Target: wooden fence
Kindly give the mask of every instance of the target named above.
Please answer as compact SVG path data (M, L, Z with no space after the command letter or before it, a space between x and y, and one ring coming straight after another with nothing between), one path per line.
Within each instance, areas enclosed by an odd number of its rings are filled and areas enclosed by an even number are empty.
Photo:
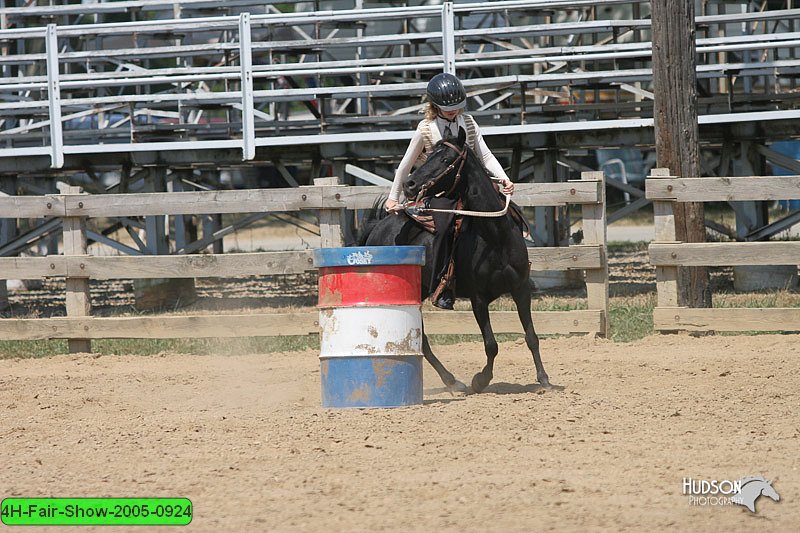
M654 328L658 331L693 330L698 331L800 331L800 308L687 308L678 306L677 274L679 266L796 265L800 264L800 241L770 242L683 243L676 240L674 210L675 202L746 201L788 199L800 199L800 176L678 178L669 175L669 169L654 169L646 182L646 197L654 201L655 239L649 246L650 263L656 266L658 302L654 312Z
M92 318L89 279L191 278L294 274L314 270L311 250L300 251L189 255L93 256L87 254L86 220L91 217L182 215L318 210L322 247L342 246L342 209L370 209L378 196L389 193L386 187L338 185L338 178L315 179L315 185L284 189L259 189L224 191L86 195L72 187L70 194L0 197L0 218L62 217L64 238L63 255L40 257L0 257L0 279L66 278L66 318L12 318L0 320L0 340L69 339L70 351L90 351L90 339L273 336L318 333L317 312L131 316ZM518 184L515 201L524 206L549 206L582 204L585 245L553 248L529 248L529 255L533 270L585 269L588 301L587 310L533 312L533 318L539 333L608 333L608 276L607 272L604 180L602 172L583 173L582 179L563 183ZM470 312L426 312L426 331L430 333L480 333ZM516 312L492 313L494 332L522 332Z

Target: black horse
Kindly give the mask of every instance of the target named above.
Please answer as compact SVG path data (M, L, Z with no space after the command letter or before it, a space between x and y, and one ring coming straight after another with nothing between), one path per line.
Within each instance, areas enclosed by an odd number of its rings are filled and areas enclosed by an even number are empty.
M488 305L502 295L510 294L515 302L520 320L524 328L526 344L532 353L539 383L549 388L549 379L541 361L539 341L533 326L530 310L531 297L527 248L520 231L509 213L495 218L465 216L454 250L456 296L470 299L475 318L481 330L487 359L486 367L472 378L472 390L481 392L490 382L493 376L493 364L498 351L498 345L491 327ZM424 164L410 175L404 186L406 197L414 199L422 190L425 198L441 194L451 198L461 198L464 210L487 212L503 211L503 203L482 163L465 143L466 135L462 128L457 139L437 142ZM405 214L387 215L379 204L359 235L359 244L369 246L392 245L422 245L426 247L426 257L431 258L432 234L424 231ZM423 352L426 359L435 369L444 383L450 390L465 391L466 387L449 372L434 355L423 331ZM431 277L430 266L426 265L423 275L423 300L436 288L427 286Z

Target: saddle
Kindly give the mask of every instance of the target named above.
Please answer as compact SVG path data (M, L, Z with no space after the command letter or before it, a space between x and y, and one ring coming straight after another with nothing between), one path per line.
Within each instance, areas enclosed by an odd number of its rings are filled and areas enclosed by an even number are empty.
M406 207L405 214L415 222L420 227L424 230L430 233L435 233L435 226L433 216L429 214L423 214L418 211L415 211L414 208L428 208L427 203L423 200L418 202L412 201L406 203Z

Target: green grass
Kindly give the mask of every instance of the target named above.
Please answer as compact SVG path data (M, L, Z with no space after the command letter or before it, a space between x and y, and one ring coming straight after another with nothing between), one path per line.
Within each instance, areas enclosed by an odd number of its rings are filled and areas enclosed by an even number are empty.
M800 307L800 295L789 291L775 291L777 292L761 293L738 294L730 293L721 293L713 295L713 307L718 308L731 308L735 307L746 308L751 308Z
M631 342L653 334L653 312L656 302L656 297L653 293L622 298L612 298L609 305L610 325L610 339L616 342Z
M67 341L55 340L40 340L38 341L0 341L0 359L27 358L37 358L67 353Z
M251 337L231 339L104 339L92 341L92 352L107 355L156 355L162 353L193 354L200 355L238 355L250 353L269 353L306 350L319 348L318 336ZM27 358L35 358L69 353L67 340L51 340L49 341L0 341L0 359Z

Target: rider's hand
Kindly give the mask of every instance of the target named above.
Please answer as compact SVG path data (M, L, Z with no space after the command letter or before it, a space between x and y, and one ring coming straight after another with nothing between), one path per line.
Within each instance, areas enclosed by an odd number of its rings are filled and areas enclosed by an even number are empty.
M507 195L513 195L514 191L514 183L507 179L501 182L503 186L502 192Z
M397 201L391 199L387 199L384 207L387 212L393 213L397 214L400 209L400 208Z

